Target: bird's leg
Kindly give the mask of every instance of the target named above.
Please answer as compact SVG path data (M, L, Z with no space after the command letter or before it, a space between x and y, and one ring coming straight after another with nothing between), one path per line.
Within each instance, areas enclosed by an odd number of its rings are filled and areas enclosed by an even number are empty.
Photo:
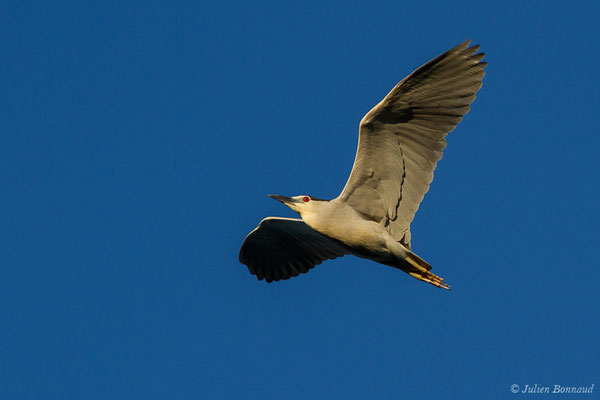
M444 283L442 278L428 271L424 274L404 270L409 274L417 279L431 284L437 287L445 289L450 290L449 284Z
M435 286L449 290L449 285L444 282L442 278L430 272L431 269L431 265L400 243L399 242L389 243L388 241L388 247L393 255L393 262L388 264L404 271L417 279L431 284Z

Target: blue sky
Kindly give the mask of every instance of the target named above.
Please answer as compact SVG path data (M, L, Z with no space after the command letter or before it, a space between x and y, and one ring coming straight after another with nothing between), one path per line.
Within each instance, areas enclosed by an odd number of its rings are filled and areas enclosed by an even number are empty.
M0 99L0 327L0 397L4 399L339 399L525 398L532 395L510 393L510 384L591 386L600 391L598 216L598 123L599 7L595 2L295 2L56 2L8 1L0 12L2 95ZM453 286L453 292L438 290L396 270L350 256L325 263L302 277L270 285L257 281L236 258L245 235L265 216L294 216L293 212L265 194L338 196L353 162L360 118L399 81L418 66L469 37L481 45L489 64L483 87L466 118L452 134L433 183L412 225L413 249Z

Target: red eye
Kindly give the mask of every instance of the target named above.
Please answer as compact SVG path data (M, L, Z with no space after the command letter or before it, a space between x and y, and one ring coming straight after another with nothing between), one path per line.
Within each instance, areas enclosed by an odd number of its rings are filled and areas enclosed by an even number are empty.
M304 202L309 202L310 198L307 196L306 195L303 199Z

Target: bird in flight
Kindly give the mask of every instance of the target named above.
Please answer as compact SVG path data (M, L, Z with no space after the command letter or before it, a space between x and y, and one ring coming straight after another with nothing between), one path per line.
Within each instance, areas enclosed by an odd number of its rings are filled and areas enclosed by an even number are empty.
M467 40L423 65L397 84L384 99L366 114L360 122L358 147L353 167L345 187L336 199L326 200L307 195L289 197L277 195L269 195L298 213L302 219L266 217L245 239L240 249L239 260L260 280L271 282L290 278L306 272L324 261L350 254L402 270L415 278L441 288L450 289L442 278L432 273L430 264L411 251L410 225L421 202L433 179L433 173L446 145L445 136L453 130L467 112L481 87L487 63L482 61L485 53L478 53L479 45L470 47Z

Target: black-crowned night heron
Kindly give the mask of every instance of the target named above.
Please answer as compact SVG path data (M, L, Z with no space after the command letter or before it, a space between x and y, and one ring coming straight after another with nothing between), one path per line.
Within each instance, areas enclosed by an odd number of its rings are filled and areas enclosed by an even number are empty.
M239 258L259 280L276 281L304 274L322 261L350 254L400 269L420 280L445 289L450 288L440 277L430 272L432 266L411 251L410 224L433 178L433 173L446 145L445 135L453 130L467 112L482 84L486 63L481 61L485 54L477 53L479 46L468 47L471 41L465 41L419 68L395 86L387 96L368 113L360 122L358 147L354 164L349 178L341 194L333 200L324 200L306 195L291 197L269 195L300 214L301 219L270 217L264 219L246 238L240 250Z

